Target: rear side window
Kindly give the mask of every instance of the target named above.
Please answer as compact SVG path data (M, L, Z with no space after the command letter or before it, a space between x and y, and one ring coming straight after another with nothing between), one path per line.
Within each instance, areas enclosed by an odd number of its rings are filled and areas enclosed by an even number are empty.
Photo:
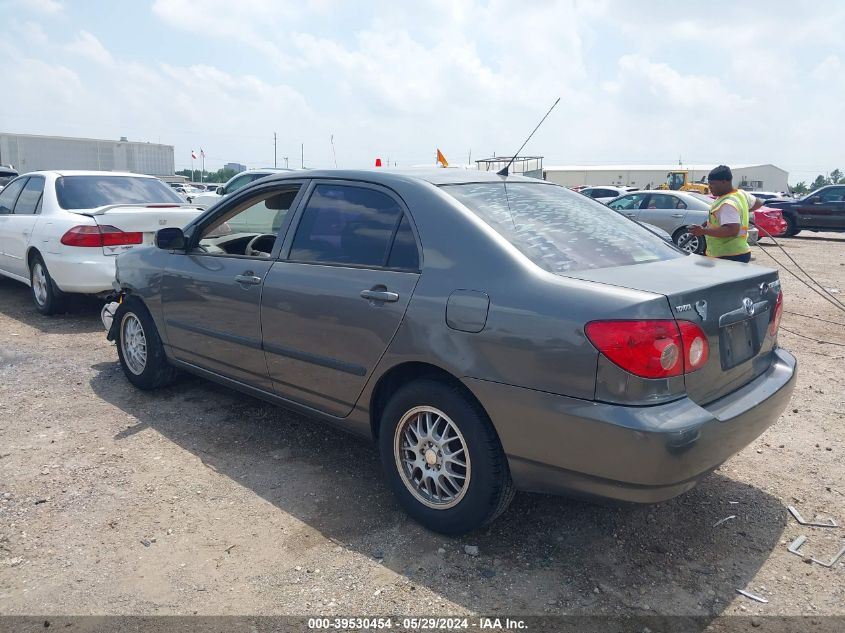
M528 183L476 183L471 184L442 186L442 189L463 204L506 239L534 263L546 270L555 273L635 264L665 260L685 256L657 236L613 210L559 186Z
M40 208L40 204L44 187L44 178L33 176L27 182L18 198L14 211L15 215L35 214Z
M663 194L652 194L649 199L647 207L649 209L666 209L685 208L685 205L678 207L678 203L683 204L679 199L674 196Z
M382 192L362 187L321 184L316 187L309 200L301 219L294 238L289 258L294 261L334 263L361 266L386 266L390 246L403 218L403 211L395 200ZM401 245L396 255L398 261L403 257Z
M13 213L13 210L18 197L27 181L27 177L24 177L14 181L5 187L0 194L0 214L9 214Z
M185 204L183 200L168 186L158 179L127 176L80 176L64 176L56 179L56 193L59 204L63 209L91 209L112 204L137 204L162 203Z
M419 254L417 244L407 216L403 216L394 238L388 261L388 267L397 269L408 270L419 270Z

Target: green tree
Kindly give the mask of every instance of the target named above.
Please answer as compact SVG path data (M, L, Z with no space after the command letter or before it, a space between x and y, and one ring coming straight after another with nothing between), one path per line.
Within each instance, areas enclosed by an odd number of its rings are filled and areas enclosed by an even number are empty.
M801 181L791 188L794 193L802 194L806 194L809 190L807 186L805 181Z
M837 168L830 172L830 176L829 178L830 184L838 184L845 183L845 175L841 170Z
M810 186L810 191L814 191L826 185L830 184L830 180L821 175L820 174Z

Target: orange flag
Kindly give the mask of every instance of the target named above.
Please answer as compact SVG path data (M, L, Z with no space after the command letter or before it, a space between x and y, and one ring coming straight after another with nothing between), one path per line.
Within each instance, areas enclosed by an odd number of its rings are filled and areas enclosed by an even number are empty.
M436 159L439 164L443 167L448 167L448 162L445 157L442 153L438 147L437 151L437 155Z

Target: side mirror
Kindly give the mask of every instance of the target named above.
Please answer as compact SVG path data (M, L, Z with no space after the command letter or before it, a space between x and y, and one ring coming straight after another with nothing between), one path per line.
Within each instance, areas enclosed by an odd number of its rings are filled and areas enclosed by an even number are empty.
M187 241L181 228L175 227L168 227L157 231L155 238L155 243L158 248L164 250L185 250Z
M216 191L216 194L221 196L225 195L225 190L223 186L218 186L215 191Z

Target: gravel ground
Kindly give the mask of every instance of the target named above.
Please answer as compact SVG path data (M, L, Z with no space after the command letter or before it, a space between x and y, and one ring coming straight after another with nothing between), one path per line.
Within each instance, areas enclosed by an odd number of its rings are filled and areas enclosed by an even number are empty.
M105 340L95 301L80 301L70 314L46 319L32 309L25 286L0 279L0 614L525 614L845 615L845 559L830 570L788 553L785 546L801 533L809 538L802 551L826 560L845 543L845 529L800 527L785 509L794 504L807 518L832 516L845 526L845 404L843 397L845 316L782 271L787 313L781 330L780 343L799 357L800 377L791 405L772 428L687 495L656 506L610 507L553 497L519 494L507 514L487 529L455 540L428 532L406 518L384 486L375 447L299 416L190 376L155 394L140 392L130 387L118 367L114 346ZM787 250L826 287L845 290L845 236L812 234L783 241ZM765 605L736 594L742 587L770 600ZM757 263L772 264L761 248L755 249ZM785 259L773 246L763 249Z

